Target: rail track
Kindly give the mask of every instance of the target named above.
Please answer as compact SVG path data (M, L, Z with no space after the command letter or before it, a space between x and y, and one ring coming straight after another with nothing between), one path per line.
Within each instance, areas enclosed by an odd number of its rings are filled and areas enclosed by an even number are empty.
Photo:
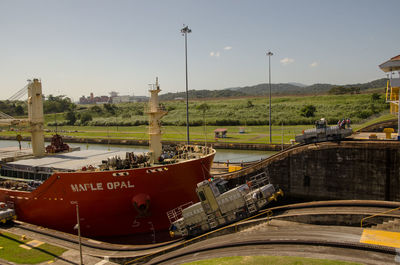
M254 246L277 246L278 248L283 245L298 246L305 246L328 247L344 249L348 249L365 251L393 255L393 256L397 255L396 249L392 247L389 247L352 242L333 241L321 240L309 240L287 239L272 239L274 240L267 239L262 240L244 240L240 242L225 243L218 245L212 245L211 247L207 247L197 248L167 256L163 257L159 257L153 260L146 262L146 264L179 264L178 259L183 257L192 255L201 256L201 254L211 251L219 250L221 255L223 250L231 248L236 248ZM129 262L125 264L139 264L137 263L129 263Z
M327 208L331 208L331 214L338 215L342 209L346 214L361 215L368 215L380 212L384 209L391 209L400 207L400 202L372 201L347 200L343 201L327 201L311 202L277 206L260 211L257 215L252 217L213 231L195 238L187 240L182 239L155 244L143 245L127 245L106 243L88 239L83 239L82 243L85 253L95 256L102 257L108 257L115 262L126 264L133 264L149 262L155 258L170 252L173 253L177 250L190 245L219 235L219 233L224 234L234 233L244 227L250 227L269 220L278 219L292 215L300 216L330 214ZM219 245L213 246L213 249L224 248L229 248L248 245L289 245L293 244L302 245L314 245L335 247L342 248L349 247L357 249L391 254L395 254L396 250L393 248L361 244L362 243L354 244L321 240L315 240L303 241L294 239L276 240L271 239L257 240L247 240L244 238L242 242L228 243L224 245ZM51 241L55 241L59 245L74 249L78 249L78 236L60 232L17 221L11 230L19 230L19 233L30 233L43 236ZM400 218L400 213L392 213L386 217L395 218ZM210 248L205 247L192 251L201 252L205 252L210 250ZM191 251L185 251L180 254L176 254L176 258L183 255L190 255ZM172 258L165 258L165 262ZM274 213L270 217L269 213Z
M350 248L368 251L379 252L396 255L396 249L392 248L352 242L339 242L323 240L276 239L250 240L243 239L241 242L229 243L218 245L214 245L210 248L207 247L197 248L193 250L180 252L164 258L158 258L153 262L156 257L163 256L170 252L174 252L189 245L205 240L214 236L237 232L241 226L248 227L273 219L278 219L283 216L294 215L314 215L327 214L326 207L332 207L331 214L338 215L340 212L340 207L345 207L346 214L351 215L368 215L380 212L384 209L400 207L400 203L396 202L374 201L367 201L348 200L344 201L330 201L312 202L295 204L279 206L263 210L253 218L240 221L236 223L218 229L192 239L181 242L177 245L171 246L171 248L149 254L145 256L134 259L124 264L138 264L145 263L154 264L163 263L187 255L209 251L212 249L227 248L249 245L306 245L325 246L341 248ZM303 210L306 209L310 210L300 213L296 213L268 216L268 213L283 212L290 210ZM391 218L400 218L400 213L385 215ZM324 208L323 212L318 209Z

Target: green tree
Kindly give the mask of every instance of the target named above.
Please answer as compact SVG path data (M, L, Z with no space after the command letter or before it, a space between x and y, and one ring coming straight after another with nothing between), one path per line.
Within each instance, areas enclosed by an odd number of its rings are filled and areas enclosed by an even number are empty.
M115 115L117 108L117 106L113 104L107 104L109 103L103 105L105 110L112 115Z
M377 93L373 93L371 96L371 100L374 101L378 101L381 97L381 95Z
M93 116L86 112L84 113L82 113L80 117L81 124L84 125L88 125L86 124L94 118L91 117Z
M75 123L77 119L76 116L75 111L71 110L69 110L65 115L65 117L68 122L67 121L68 125L74 125L74 123Z
M17 105L19 106L16 106L15 111L16 114L20 116L23 115L24 115L24 109L21 105Z
M311 105L307 105L303 107L300 111L301 116L306 117L314 117L316 111L316 107L315 106L310 104Z
M62 95L58 96L54 96L50 94L44 102L43 105L44 113L55 113L64 112L68 110L76 108L75 104L71 102L71 99Z
M92 112L97 114L101 114L102 112L102 108L97 105L95 105L91 107L90 110Z

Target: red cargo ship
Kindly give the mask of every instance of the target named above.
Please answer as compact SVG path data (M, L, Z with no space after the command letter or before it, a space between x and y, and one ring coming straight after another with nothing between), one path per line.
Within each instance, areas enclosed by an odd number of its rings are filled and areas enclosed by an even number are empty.
M167 230L170 224L167 215L168 211L190 201L198 201L195 189L197 183L210 177L210 169L215 153L213 148L198 146L177 146L161 149L159 142L161 133L158 120L166 113L158 103L157 95L160 90L157 84L155 89L149 90L152 94L148 111L150 118L150 153L140 154L110 151L89 150L55 154L30 159L20 160L2 165L0 181L0 199L15 209L19 220L49 228L72 233L77 222L76 203L79 207L80 227L82 235L88 237L102 237L132 235Z
M209 178L209 172L215 151L209 148L200 148L194 147L198 152L187 152L194 159L176 159L175 163L130 169L98 171L94 170L65 172L55 169L53 174L35 189L31 191L23 191L39 184L40 179L46 179L46 169L50 170L59 164L74 163L85 164L87 158L93 161L93 157L104 158L110 155L119 156L123 152L104 152L93 150L79 151L42 158L22 160L4 165L1 170L2 176L16 176L14 177L3 177L0 190L0 200L15 208L18 219L30 223L71 233L77 221L74 202L78 202L82 235L89 237L128 235L168 229L169 223L166 212L189 201L198 201L195 191L196 184L205 179ZM63 170L73 170L64 166Z

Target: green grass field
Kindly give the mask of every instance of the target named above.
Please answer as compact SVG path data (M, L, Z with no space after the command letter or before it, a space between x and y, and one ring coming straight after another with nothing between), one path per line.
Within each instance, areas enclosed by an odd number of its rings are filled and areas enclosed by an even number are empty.
M389 104L385 103L382 94L378 94L378 99L371 94L345 95L291 96L272 97L272 144L288 143L305 129L311 128L316 120L323 117L331 124L336 124L339 119L350 118L353 123L353 131L375 122L395 118L395 116L388 114ZM262 97L227 99L209 100L190 100L190 140L199 143L208 142L247 143L269 143L269 128L267 124L268 116L267 99ZM93 116L93 120L88 122L87 126L82 126L80 121L76 122L81 126L66 126L65 113L45 114L45 126L49 131L45 134L50 137L56 129L54 121L64 126L57 126L58 133L66 137L71 137L87 139L92 138L137 140L148 140L147 116L145 112L146 103L122 103L115 106L111 114L106 107L81 105L77 114L88 113ZM185 101L167 101L163 103L169 112L162 120L163 140L180 141L186 141L186 120ZM0 135L8 135L13 137L20 133L29 136L28 129L15 126L17 130L22 129L22 132L8 131L9 127L4 127ZM302 117L301 108L306 105L313 105L316 109L313 117ZM227 138L214 139L214 132L216 128L228 128ZM204 113L197 107L206 102L210 108ZM245 133L239 133L240 128L244 128ZM205 117L207 127L202 126Z
M21 244L25 244L32 240L28 238L22 240L21 237L7 232L0 232L0 259L6 260L12 262L20 264L35 264L43 262L52 260L60 255L67 250L65 249L47 244L46 243L34 248L27 249L20 247Z
M239 129L244 126L207 126L206 135L204 132L204 127L190 127L190 140L201 143L205 141L210 142L247 143L265 143L269 142L269 126L248 126L244 127L245 133L239 133ZM141 126L123 127L85 126L68 126L58 127L58 133L64 136L78 138L128 139L139 140L148 140L148 126L142 124ZM294 139L294 135L300 134L302 130L313 126L300 125L296 126L272 126L273 143L281 143L283 138L284 143L289 143L290 139ZM186 126L165 126L162 128L163 134L162 139L174 141L186 141ZM215 139L214 136L214 129L222 127L228 129L228 137ZM23 136L31 136L27 130L21 131L10 131L5 129L0 134L15 137L19 134ZM51 131L44 134L47 136L54 135L55 127L48 127Z
M299 257L277 256L236 256L234 257L226 257L199 261L187 263L184 265L242 265L240 264L247 265L302 265L360 265L360 263L357 263L341 261L321 259L316 259Z
M206 141L209 143L217 141L231 143L269 143L269 126L239 126L206 126L206 135L204 132L204 126L200 126L190 127L190 139L195 142L202 143ZM57 126L58 133L66 137L82 138L85 139L92 138L115 139L148 140L148 126L144 125L138 126ZM312 128L312 125L290 125L278 126L274 125L272 128L272 143L279 144L283 141L283 143L290 143L290 139L294 139L295 135L301 134L302 130ZM163 140L182 141L186 141L186 126L163 126ZM381 116L373 117L360 124L353 124L353 130L356 130L376 122L392 119L397 117L390 114L386 114ZM3 127L4 130L0 132L0 135L6 135L14 137L18 134L25 136L31 135L26 129L21 132L7 130L9 127ZM217 128L226 128L228 131L228 138L220 138L216 140L214 137L214 130ZM56 127L52 126L45 126L49 131L45 133L48 136L53 135ZM244 128L245 133L239 133L240 128Z
M376 94L361 94L298 96L276 96L272 98L272 112L271 119L273 125L312 125L315 120L324 117L330 124L335 123L340 119L349 118L355 123L360 123L364 120L374 115L379 114L388 109L389 105L385 102L383 93ZM216 126L239 125L244 126L267 125L269 118L269 106L267 97L255 97L251 98L238 98L198 100L189 101L190 126L202 126L205 120L206 124ZM74 125L116 126L135 126L145 124L148 119L146 112L147 102L124 103L109 105L79 105L76 115L78 119ZM186 125L186 102L180 100L162 101L168 113L162 120L163 125L170 126L181 126ZM64 115L56 114L47 114L44 122L54 124L56 121L64 125L68 123ZM307 104L315 107L314 113L305 115L302 110ZM82 122L79 117L90 115L93 119ZM199 107L207 103L208 109L204 111Z

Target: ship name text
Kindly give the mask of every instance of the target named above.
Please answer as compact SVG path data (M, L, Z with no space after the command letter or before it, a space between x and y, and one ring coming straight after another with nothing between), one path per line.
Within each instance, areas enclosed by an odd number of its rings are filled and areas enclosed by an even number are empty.
M92 191L113 190L125 189L129 188L133 188L136 186L132 184L131 185L130 181L116 181L114 182L108 182L103 185L104 183L100 182L96 183L73 184L71 184L71 188L73 192Z

